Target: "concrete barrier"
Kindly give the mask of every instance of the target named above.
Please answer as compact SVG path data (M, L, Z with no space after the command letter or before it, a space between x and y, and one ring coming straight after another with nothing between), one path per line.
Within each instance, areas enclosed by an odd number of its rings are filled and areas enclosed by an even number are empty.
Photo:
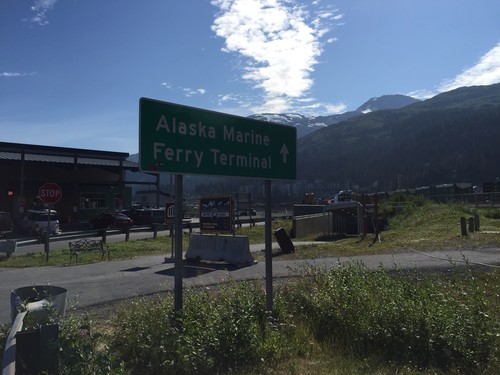
M293 238L301 238L311 236L327 236L332 234L332 217L331 213L321 213L321 214L298 216L294 216L292 220L292 228Z
M190 236L189 246L185 256L186 259L195 260L222 261L239 265L249 265L254 263L254 260L250 250L248 237L244 236L216 235L204 235L193 233Z

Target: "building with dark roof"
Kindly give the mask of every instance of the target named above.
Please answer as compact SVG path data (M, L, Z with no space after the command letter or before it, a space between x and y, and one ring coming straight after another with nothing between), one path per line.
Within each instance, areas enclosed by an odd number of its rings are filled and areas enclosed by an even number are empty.
M58 211L60 223L71 222L83 222L103 211L113 211L126 207L131 204L132 195L131 188L126 186L125 171L138 171L138 164L127 160L129 153L91 150L0 142L0 211L6 211L10 212L15 221L19 221L27 210L42 204L39 194L40 187L46 183L55 183L62 189L62 198L52 206Z

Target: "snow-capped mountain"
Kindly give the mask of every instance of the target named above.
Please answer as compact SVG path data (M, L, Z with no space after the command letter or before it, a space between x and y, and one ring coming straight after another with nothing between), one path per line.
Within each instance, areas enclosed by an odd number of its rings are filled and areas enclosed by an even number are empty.
M284 113L280 114L274 113L268 113L256 114L248 116L250 118L297 127L297 137L300 138L321 128L341 122L353 117L359 116L369 112L386 109L398 109L419 101L411 97L402 95L384 95L384 96L373 98L367 101L356 110L334 115L326 116L307 116L295 113Z
M358 112L367 113L379 110L390 109L398 109L414 103L419 102L419 100L408 96L402 95L383 95L385 96L376 97L372 98L359 107L356 111Z

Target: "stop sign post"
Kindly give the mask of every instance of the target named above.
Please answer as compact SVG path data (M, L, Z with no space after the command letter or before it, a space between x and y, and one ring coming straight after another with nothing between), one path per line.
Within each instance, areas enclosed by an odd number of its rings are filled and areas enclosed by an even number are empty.
M39 193L38 195L41 201L49 206L48 212L47 227L47 231L44 237L45 241L45 245L46 261L48 261L49 255L49 248L50 226L50 219L51 213L50 206L58 202L62 197L62 190L60 186L56 183L44 183L39 189Z
M60 186L56 183L44 183L39 189L39 197L42 201L43 203L48 204L54 204L58 202L62 197L62 190Z

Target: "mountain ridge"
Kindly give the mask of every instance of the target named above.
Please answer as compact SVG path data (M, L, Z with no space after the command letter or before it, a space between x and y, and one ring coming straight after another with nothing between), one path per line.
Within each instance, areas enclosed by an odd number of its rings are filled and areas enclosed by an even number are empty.
M301 138L319 129L359 116L375 111L389 109L398 109L419 102L419 100L411 97L399 94L392 94L372 98L361 105L355 110L333 115L319 116L308 116L296 113L269 113L255 114L248 116L249 118L297 127L297 138Z
M359 190L381 189L389 190L434 184L469 181L480 183L496 177L499 173L497 163L500 158L500 83L495 85L466 87L440 94L430 99L395 110L380 110L356 117L312 133L297 141L298 179L341 182L345 187L353 187Z

